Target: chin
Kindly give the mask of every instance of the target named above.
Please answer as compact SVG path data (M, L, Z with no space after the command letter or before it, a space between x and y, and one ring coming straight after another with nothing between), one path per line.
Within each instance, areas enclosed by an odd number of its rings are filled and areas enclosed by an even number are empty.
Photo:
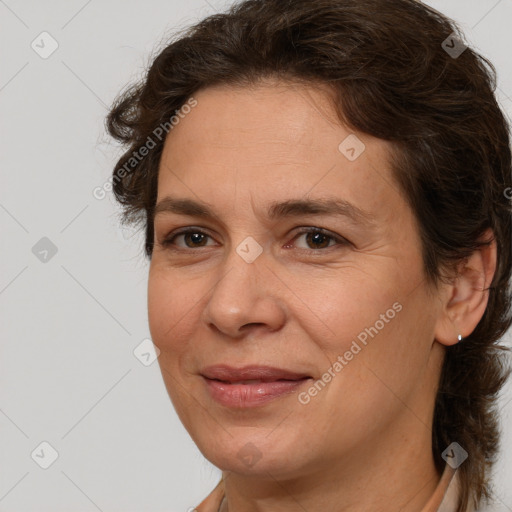
M209 432L193 437L202 454L214 465L223 471L255 476L259 475L268 477L269 473L274 477L285 478L290 478L300 473L304 465L310 464L306 453L301 453L304 449L304 444L299 436L291 436L283 429L280 436L275 432L269 435L270 430L263 432L254 432L254 429L240 427L223 429L219 427L213 434ZM249 430L253 430L254 435L249 434ZM211 440L215 440L214 445Z

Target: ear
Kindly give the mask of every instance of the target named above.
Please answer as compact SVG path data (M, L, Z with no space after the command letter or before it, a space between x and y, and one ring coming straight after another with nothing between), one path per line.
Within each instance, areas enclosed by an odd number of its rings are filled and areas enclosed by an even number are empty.
M436 323L435 334L435 339L440 343L447 346L457 344L459 333L464 338L471 334L483 316L488 302L489 293L488 289L493 279L497 262L497 248L493 231L489 228L479 241L488 241L488 245L482 246L460 264L458 268L458 274L450 285L444 285L445 289L443 295L440 314Z

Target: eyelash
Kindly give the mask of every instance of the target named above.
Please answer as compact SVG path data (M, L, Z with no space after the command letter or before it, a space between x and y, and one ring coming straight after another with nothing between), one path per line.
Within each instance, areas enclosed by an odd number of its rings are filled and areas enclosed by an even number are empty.
M162 247L176 251L183 251L194 250L200 248L177 248L173 242L178 236L190 234L197 234L204 235L212 239L212 237L200 229L190 228L186 228L173 234L161 242ZM300 231L294 236L293 241L297 239L301 235L313 233L314 234L320 234L336 242L338 246L347 246L350 242L344 238L333 234L330 232L321 228L310 227ZM327 246L329 247L317 249L307 249L299 248L299 250L308 252L315 253L334 247L335 246Z

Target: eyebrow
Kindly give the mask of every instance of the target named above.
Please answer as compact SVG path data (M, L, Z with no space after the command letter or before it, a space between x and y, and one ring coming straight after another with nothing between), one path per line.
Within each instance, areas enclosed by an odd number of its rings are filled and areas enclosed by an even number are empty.
M371 227L376 225L377 216L364 210L345 200L337 198L320 198L318 199L292 199L282 202L271 202L267 210L267 215L270 220L288 217L296 217L308 215L334 215L346 217L355 224ZM171 213L195 217L215 219L220 222L220 218L207 204L188 199L165 197L154 207L153 218L160 214Z

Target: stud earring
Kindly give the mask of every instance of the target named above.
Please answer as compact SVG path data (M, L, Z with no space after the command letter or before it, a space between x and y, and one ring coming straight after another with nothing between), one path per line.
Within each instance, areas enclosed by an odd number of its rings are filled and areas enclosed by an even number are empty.
M461 342L463 339L462 335L460 333L458 336L458 342Z

